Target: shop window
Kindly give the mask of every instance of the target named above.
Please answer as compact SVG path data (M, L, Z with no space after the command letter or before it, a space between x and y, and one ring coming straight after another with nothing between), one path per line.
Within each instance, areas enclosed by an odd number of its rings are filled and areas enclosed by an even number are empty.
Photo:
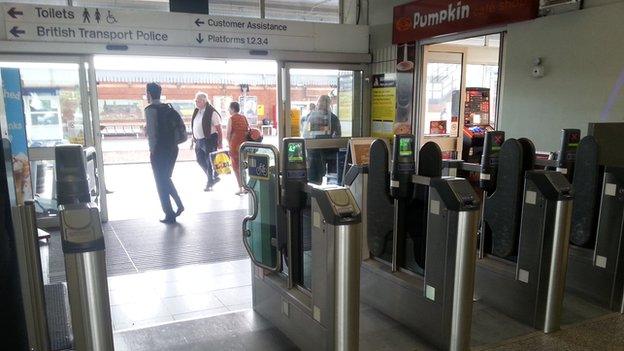
M119 8L161 11L169 11L169 0L73 0L71 2L72 6L97 7ZM57 5L67 5L68 1L58 1L62 4ZM26 1L17 1L21 3ZM36 2L42 3L40 0Z
M333 0L321 1L315 0L265 0L265 17L269 19L277 19L301 21L339 23L339 0Z
M249 17L260 18L260 0L209 0L209 9L210 15L222 16Z
M426 67L427 76L426 87L425 119L424 130L426 135L434 134L437 135L444 135L449 134L449 128L453 117L457 117L455 100L461 87L461 82L462 54L448 53L438 54L432 56Z
M490 122L492 125L496 118L497 108L496 104L497 100L498 74L499 69L498 65L472 64L468 64L466 68L466 87L481 87L490 89L489 103L490 109Z

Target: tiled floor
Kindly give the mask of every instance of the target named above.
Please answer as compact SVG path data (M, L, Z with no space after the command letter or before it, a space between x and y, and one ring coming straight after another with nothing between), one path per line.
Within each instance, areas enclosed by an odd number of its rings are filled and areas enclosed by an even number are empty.
M113 192L107 195L109 220L113 221L129 219L144 218L156 221L164 216L158 198L150 163L140 163L142 164L105 165L105 177L107 190ZM245 209L248 205L248 196L239 196L234 194L239 190L233 174L221 176L221 180L214 188L213 192L203 192L207 178L196 162L186 161L188 162L177 162L174 170L172 179L186 209L181 218L199 213Z
M111 309L114 331L136 329L176 321L203 318L230 312L250 309L252 300L250 263L248 259L242 260L189 266L168 270L151 271L143 273L109 277L109 286Z

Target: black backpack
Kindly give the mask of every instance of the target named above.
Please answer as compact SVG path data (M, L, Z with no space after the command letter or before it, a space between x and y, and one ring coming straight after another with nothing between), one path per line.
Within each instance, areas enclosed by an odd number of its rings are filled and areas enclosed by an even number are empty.
M188 136L184 122L179 113L175 110L171 104L162 104L158 106L158 118L159 126L158 124L159 133L163 138L176 144L184 143L187 140Z

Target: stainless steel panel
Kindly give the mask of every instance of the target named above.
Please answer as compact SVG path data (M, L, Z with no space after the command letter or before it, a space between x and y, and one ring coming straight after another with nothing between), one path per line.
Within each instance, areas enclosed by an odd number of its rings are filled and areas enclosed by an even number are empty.
M26 201L25 205L18 206L13 208L13 212L18 261L20 266L20 276L25 317L27 324L27 333L31 350L49 350L49 336L43 281L43 277L39 247L38 233L34 203L31 201Z
M475 261L477 245L476 234L479 217L477 211L463 211L458 213L458 221L457 240L455 262L455 270L453 300L453 306L451 327L450 350L465 350L469 349L471 337L471 329L473 298L475 275Z
M350 138L343 138L319 139L306 139L306 146L305 144L307 150L318 149L326 149L347 148L349 139Z
M77 351L109 351L114 350L106 269L105 256L105 251L101 250L74 254L65 254L65 260L74 339L74 346Z
M556 208L553 238L553 245L551 254L548 291L547 296L544 326L543 331L547 333L555 331L560 328L562 310L568 259L570 228L572 208L572 201L567 200L563 201L557 201Z
M334 350L357 350L359 343L359 296L360 288L361 236L358 230L359 225L352 225L348 226L341 226L335 227L335 233L334 237L335 247L335 263L334 267L335 273L335 308L334 325L335 329Z

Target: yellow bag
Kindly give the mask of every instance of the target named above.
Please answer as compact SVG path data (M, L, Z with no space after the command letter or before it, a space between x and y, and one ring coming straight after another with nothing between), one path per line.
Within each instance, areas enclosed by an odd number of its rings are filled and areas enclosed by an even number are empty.
M232 169L231 160L229 156L228 151L217 151L211 153L212 166L214 171L219 175L223 175L232 173Z

